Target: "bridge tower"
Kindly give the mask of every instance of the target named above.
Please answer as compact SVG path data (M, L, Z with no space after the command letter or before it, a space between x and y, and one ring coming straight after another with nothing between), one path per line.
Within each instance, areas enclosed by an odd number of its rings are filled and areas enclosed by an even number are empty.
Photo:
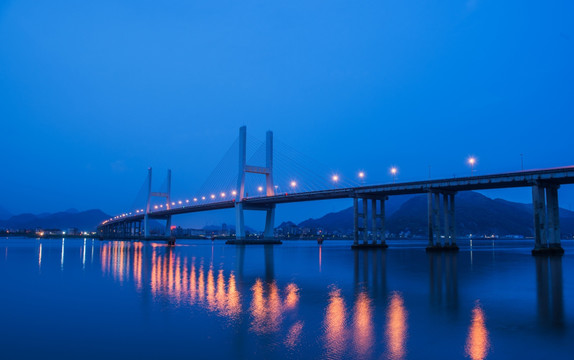
M171 171L172 170L168 169L167 174L167 192L152 192L152 170L151 166L148 170L148 193L146 206L146 210L144 218L144 237L148 238L150 234L149 230L149 222L151 210L151 201L153 197L160 197L166 199L166 209L169 210L171 206ZM166 235L169 235L170 231L171 223L171 215L165 216L166 222Z
M272 131L267 131L266 136L266 162L265 167L248 165L246 161L246 126L242 126L239 131L239 168L237 184L237 192L235 201L236 217L236 240L226 242L232 244L245 244L250 242L246 238L244 222L244 210L251 210L266 211L266 217L264 235L263 241L254 241L254 243L281 243L278 241L274 241L273 237L275 213L275 204L259 205L249 205L242 203L245 196L245 177L246 173L252 173L265 175L266 181L266 196L275 196L273 178L273 135Z

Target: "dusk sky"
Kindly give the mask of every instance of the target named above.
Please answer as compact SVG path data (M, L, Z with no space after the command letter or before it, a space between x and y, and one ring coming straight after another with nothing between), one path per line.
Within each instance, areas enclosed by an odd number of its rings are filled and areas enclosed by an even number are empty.
M420 180L434 178L470 175L467 156L477 156L476 175L520 170L522 153L525 169L574 165L574 3L570 1L347 1L57 1L0 1L0 117L2 126L0 206L15 214L98 208L112 215L129 210L151 165L159 178L169 167L173 172L173 198L193 197L237 137L239 126L247 125L248 134L264 139L266 130L273 130L276 139L317 160L346 177L353 177L362 168L371 182L390 182L389 168L395 164L399 169L398 181ZM278 206L278 222L287 219L298 221L352 205L350 201L321 204ZM484 192L490 196L529 203L530 189ZM574 209L574 188L566 185L559 190L561 207Z

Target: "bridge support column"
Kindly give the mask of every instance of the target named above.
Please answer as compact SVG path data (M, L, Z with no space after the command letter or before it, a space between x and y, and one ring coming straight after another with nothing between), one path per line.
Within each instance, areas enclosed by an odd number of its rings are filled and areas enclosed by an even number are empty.
M428 251L458 251L459 249L456 244L455 223L455 203L454 201L455 193L446 191L429 191L428 196L428 218L429 244L426 249ZM442 208L444 221L444 225L441 232L440 220L441 200L442 195ZM444 236L444 244L441 238Z
M565 252L561 246L560 237L559 215L558 194L559 185L551 184L535 183L532 187L534 226L535 246L531 253L534 255L561 255Z
M358 198L354 197L356 198L353 198L353 204L354 224L354 229L353 233L354 237L354 246L358 246L359 228L359 221L358 202Z
M363 209L362 216L362 228L363 244L366 245L368 244L368 201L365 197L362 200Z
M456 243L456 238L455 205L455 192L448 194L449 200L450 198L449 205L450 229L449 234L450 232L450 245L453 246L457 246Z
M384 227L385 205L386 195L381 199L371 199L371 236L372 242L369 244L368 225L368 198L362 198L362 213L359 212L359 198L353 198L354 218L354 242L351 249L358 249L387 248L388 246L385 241ZM363 243L359 243L360 231L362 233ZM380 214L378 211L377 201L380 202ZM378 226L378 219L381 219L381 227ZM379 233L381 241L379 244L378 242ZM362 217L362 224L359 223Z
M266 132L266 167L246 165L246 126L241 126L239 134L239 167L237 187L237 193L235 201L236 215L236 240L227 240L226 244L281 244L281 241L274 239L274 231L275 205L259 205L246 207L243 202L245 191L245 174L250 173L263 174L266 178L266 196L271 196L275 195L275 190L273 180L273 135L271 131ZM265 228L263 234L263 239L256 239L250 240L246 238L244 223L244 210L257 210L266 211Z
M377 200L372 198L371 202L371 206L372 210L371 215L371 232L372 244L377 244L377 242L379 235L377 219Z

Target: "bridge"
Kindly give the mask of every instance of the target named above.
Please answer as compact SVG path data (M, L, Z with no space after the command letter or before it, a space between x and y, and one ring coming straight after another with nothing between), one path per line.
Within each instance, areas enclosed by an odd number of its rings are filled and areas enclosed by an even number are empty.
M386 248L385 233L385 203L389 196L413 194L428 194L428 251L456 251L455 214L455 196L457 192L464 191L527 187L532 188L534 233L535 242L532 254L562 254L560 235L558 191L560 185L574 183L574 166L522 171L476 176L408 182L374 185L364 185L356 184L326 189L298 191L296 182L292 180L290 192L280 192L274 182L274 168L273 135L271 131L267 132L264 146L265 167L247 164L247 146L246 127L241 127L237 144L239 166L234 190L228 193L209 191L208 195L177 202L171 201L171 170L167 175L167 190L152 192L152 168L148 170L146 207L116 216L101 223L98 228L100 238L135 239L152 239L157 237L150 235L150 220L164 220L166 224L166 234L170 235L171 217L175 215L225 209L236 209L236 238L227 242L233 244L249 244L280 243L273 235L276 204L349 198L353 200L354 212L354 248ZM245 236L244 211L264 211L266 215L264 235L262 239L251 239ZM246 190L246 174L256 174L265 176L265 186L258 186L256 196L249 196ZM152 198L165 199L161 203L153 205ZM339 179L335 174L332 179L336 183Z

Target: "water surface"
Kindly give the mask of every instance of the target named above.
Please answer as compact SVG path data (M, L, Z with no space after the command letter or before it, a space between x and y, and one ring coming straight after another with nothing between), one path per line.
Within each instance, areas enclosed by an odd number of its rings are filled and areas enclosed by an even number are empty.
M348 242L327 240L321 247L312 242L290 241L278 246L235 246L209 241L181 241L171 247L159 242L102 241L89 239L51 239L1 238L0 246L0 348L4 359L54 358L63 359L93 358L184 359L293 359L300 358L343 359L510 359L572 359L574 328L574 243L562 242L567 254L562 257L531 257L532 241L485 241L463 242L459 254L426 254L424 241L391 241L387 251L352 251Z

